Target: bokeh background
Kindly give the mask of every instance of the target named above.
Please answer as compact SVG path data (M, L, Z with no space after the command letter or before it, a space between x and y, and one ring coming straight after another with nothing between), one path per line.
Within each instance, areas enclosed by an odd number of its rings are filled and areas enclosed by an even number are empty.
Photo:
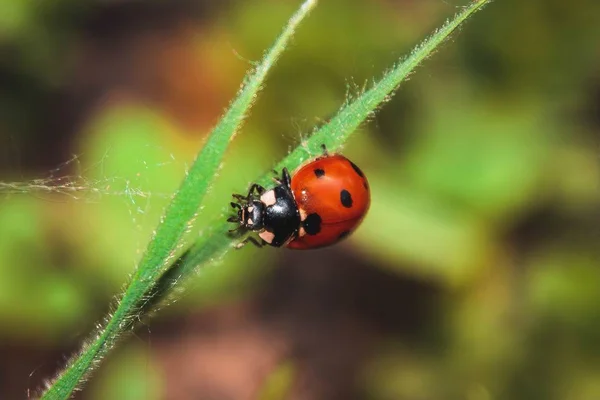
M497 0L476 16L405 84L369 123L349 141L343 152L363 168L372 185L372 208L362 227L348 241L329 249L302 252L246 248L201 271L182 298L125 341L92 378L77 399L364 399L383 400L600 399L600 3L596 0ZM207 134L237 90L246 70L268 47L300 1L138 1L17 0L0 2L0 399L25 399L60 367L90 333L132 271L163 208ZM200 228L226 207L230 193L242 191L252 179L268 170L313 127L334 114L347 97L359 91L465 3L458 0L324 0L301 27L291 47L274 70L245 127L228 152L225 165L201 215Z

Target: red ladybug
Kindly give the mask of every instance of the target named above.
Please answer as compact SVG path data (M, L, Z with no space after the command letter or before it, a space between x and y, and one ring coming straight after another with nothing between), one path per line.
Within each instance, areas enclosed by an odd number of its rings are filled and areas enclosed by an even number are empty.
M259 247L266 245L296 249L309 249L327 246L342 240L357 228L368 210L370 203L370 194L368 182L362 171L351 161L339 154L329 155L324 147L324 154L302 166L291 176L285 167L280 178L276 178L277 186L269 190L257 184L251 186L246 196L236 194L232 196L239 202L232 202L231 207L238 209L237 215L227 220L239 224L238 228L231 231L252 231L257 233L260 239L249 237L237 245L240 247L249 242Z

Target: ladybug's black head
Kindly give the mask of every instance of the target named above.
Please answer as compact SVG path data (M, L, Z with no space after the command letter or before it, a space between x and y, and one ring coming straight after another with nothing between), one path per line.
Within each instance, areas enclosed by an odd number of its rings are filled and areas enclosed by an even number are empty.
M254 200L245 205L238 210L238 220L240 224L249 230L258 231L264 228L263 222L264 204L260 201Z

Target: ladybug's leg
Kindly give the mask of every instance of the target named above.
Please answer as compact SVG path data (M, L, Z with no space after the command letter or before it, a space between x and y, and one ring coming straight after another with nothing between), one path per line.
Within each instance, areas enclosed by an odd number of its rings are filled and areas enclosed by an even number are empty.
M281 174L281 178L277 177L279 176L274 177L274 181L279 185L283 185L287 187L287 188L291 188L291 178L288 170L284 167ZM276 171L272 171L275 172L277 176L278 175Z
M265 188L264 187L260 185L255 183L256 184L252 184L249 190L248 195L248 200L250 200L253 195L254 190L255 191L259 194L257 195L261 195L265 192Z
M232 194L232 197L237 200L240 201L246 201L247 198L248 197L240 194ZM231 204L235 204L237 203L233 203Z
M260 195L265 192L265 188L260 185L256 184L252 184L249 189L247 195L236 194L232 194L232 197L238 201L244 203L248 203L252 201L254 197L254 193L255 191ZM232 202L232 208L236 206L233 206L234 202L233 204ZM241 208L241 205L240 207L237 208Z
M291 188L291 177L288 170L284 167L282 171L282 178L281 183L285 185L286 187Z
M227 222L239 222L240 218L239 216L239 212L238 211L238 215L229 217L227 220ZM240 210L242 209L242 206L240 204L233 202L231 202L230 205L232 208Z
M264 247L267 243L261 239L260 241L253 237L248 237L248 238L244 240L244 242L248 242L259 248L260 248Z
M235 246L236 250L241 248L247 244L250 243L259 248L260 248L264 247L267 243L263 241L264 240L259 241L255 238L250 236L246 238L246 239L239 243Z
M243 208L240 204L235 202L231 202L230 204L232 208L240 210L240 211L238 211L237 215L231 216L227 219L227 222L237 223L241 223L241 218L240 213L242 213ZM238 231L236 230L240 229L241 225L237 228L229 231L230 233L233 232Z

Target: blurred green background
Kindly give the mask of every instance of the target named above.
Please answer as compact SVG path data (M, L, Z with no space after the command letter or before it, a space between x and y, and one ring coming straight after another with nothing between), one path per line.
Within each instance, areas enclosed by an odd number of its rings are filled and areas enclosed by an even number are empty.
M328 249L306 252L246 248L201 271L184 297L119 346L76 399L364 399L383 400L600 399L600 3L596 0L496 0L470 22L415 74L343 150L365 171L372 185L372 208L362 227L346 242ZM0 399L24 399L55 371L91 332L129 276L167 202L203 140L237 90L245 72L273 40L300 1L141 1L11 0L0 4ZM334 114L347 97L353 95L466 3L456 0L324 0L304 24L270 78L245 127L231 147L218 180L199 219L200 228L227 207L230 193L243 191L252 179L268 170L318 124Z

